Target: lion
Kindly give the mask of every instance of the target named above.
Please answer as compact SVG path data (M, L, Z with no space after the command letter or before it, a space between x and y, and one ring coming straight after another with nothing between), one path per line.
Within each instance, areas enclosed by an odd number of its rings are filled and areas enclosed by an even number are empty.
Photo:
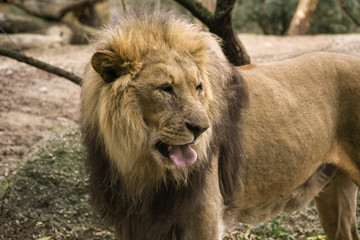
M87 151L86 164L89 174L89 189L92 204L96 211L108 224L113 226L119 239L206 239L220 239L238 223L257 223L283 212L290 212L302 208L314 198L320 220L328 239L359 239L356 222L356 199L360 178L360 57L337 53L311 53L277 62L239 67L232 66L222 54L219 39L183 18L171 12L152 12L144 10L123 15L116 24L105 29L101 34L83 80L82 87L81 125L84 142Z

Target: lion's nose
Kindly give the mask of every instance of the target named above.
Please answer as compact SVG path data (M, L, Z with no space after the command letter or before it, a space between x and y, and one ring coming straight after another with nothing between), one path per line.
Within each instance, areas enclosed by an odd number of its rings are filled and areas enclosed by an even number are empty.
M203 132L209 128L209 126L203 126L193 125L189 123L186 123L186 127L194 134L194 141L196 140L198 136L200 136Z

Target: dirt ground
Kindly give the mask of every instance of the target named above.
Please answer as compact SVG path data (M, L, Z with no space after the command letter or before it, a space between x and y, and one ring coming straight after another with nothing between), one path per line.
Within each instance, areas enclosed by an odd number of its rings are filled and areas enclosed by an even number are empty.
M10 177L12 173L21 162L21 160L28 151L30 147L44 137L52 133L57 132L77 122L79 114L79 105L80 87L62 78L8 58L0 57L0 179ZM24 52L28 55L57 66L61 67L82 77L84 70L84 66L90 57L89 46L64 46L64 47L45 49L35 49Z
M74 125L78 122L80 98L80 87L64 79L8 58L0 57L0 180L9 179L16 173L16 168L21 164L24 157L28 152L30 147L46 136L59 132L65 128ZM345 52L355 54L360 54L360 35L326 35L295 37L280 37L245 34L241 34L240 37L251 58L253 63L267 62L299 55L304 52L319 51L328 51ZM35 49L24 51L28 55L73 72L79 76L83 76L85 66L91 55L92 46L64 46L55 48ZM298 219L311 218L313 214L304 214Z

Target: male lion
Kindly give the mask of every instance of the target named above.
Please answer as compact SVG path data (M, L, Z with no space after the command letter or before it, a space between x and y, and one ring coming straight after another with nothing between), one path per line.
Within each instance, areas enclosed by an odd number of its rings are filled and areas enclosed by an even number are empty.
M360 57L331 53L315 53L280 62L234 68L223 56L216 38L172 13L149 13L144 11L129 14L121 18L116 26L108 28L102 35L83 81L82 96L82 131L88 154L86 162L90 176L89 180L92 203L107 223L114 226L118 238L125 240L132 239L165 239L219 239L238 222L253 223L262 221L282 211L293 211L302 207L315 198L320 220L329 239L359 239L356 223L356 198L360 176Z

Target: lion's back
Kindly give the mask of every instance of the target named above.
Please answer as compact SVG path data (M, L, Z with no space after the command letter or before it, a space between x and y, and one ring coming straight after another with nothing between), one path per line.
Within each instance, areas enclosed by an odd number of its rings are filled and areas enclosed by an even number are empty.
M339 116L341 112L339 101L343 101L339 96L340 87L345 89L350 83L342 82L344 86L340 86L339 71L346 62L353 61L345 67L354 67L360 62L358 58L345 55L318 53L316 54L308 54L294 59L251 67L247 70L240 68L240 72L247 82L249 94L249 107L244 110L242 127L245 145L245 152L248 169L247 170L248 181L253 181L253 185L257 185L256 180L250 176L263 175L262 183L266 183L264 187L276 186L281 191L290 191L286 186L292 187L306 181L309 176L303 174L306 167L306 172L314 172L319 166L320 162L325 160L327 154L330 150L332 142L339 128ZM266 166L261 166L257 163L259 158L266 162ZM360 75L359 70L354 70L353 73ZM279 186L279 182L289 183L280 185ZM278 191L274 190L274 195Z

